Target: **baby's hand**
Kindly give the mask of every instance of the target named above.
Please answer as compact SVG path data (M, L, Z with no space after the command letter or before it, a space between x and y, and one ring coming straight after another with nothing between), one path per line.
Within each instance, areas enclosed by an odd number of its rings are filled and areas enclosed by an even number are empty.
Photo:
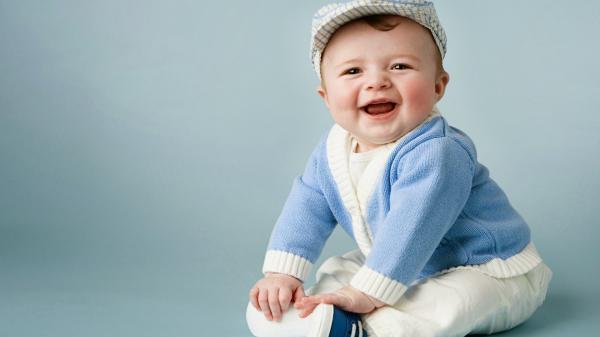
M250 301L257 310L262 311L267 319L279 321L287 310L291 301L297 302L304 297L304 292L302 282L294 277L288 275L275 273L267 273L265 277L260 280L254 285L250 291Z
M320 294L311 296L306 296L301 300L296 302L294 306L301 312L299 314L301 318L306 317L312 313L316 306L322 303L331 304L335 305L343 310L356 313L368 313L377 308L384 306L386 303L381 302L350 286L347 286L333 293Z

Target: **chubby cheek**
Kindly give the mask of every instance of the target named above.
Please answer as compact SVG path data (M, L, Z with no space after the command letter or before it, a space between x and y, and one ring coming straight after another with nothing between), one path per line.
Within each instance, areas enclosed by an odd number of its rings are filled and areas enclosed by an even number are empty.
M433 81L421 78L417 78L405 83L403 87L403 104L407 106L411 111L420 112L425 112L429 113L435 103L435 84Z
M357 106L358 90L351 87L344 87L342 88L335 88L331 93L330 98L332 98L331 102L334 102L332 107L334 107L339 110L350 110L356 108Z
M347 87L345 88L336 88L329 91L329 109L335 121L341 125L353 120L357 117L355 113L357 110L357 91L352 88Z

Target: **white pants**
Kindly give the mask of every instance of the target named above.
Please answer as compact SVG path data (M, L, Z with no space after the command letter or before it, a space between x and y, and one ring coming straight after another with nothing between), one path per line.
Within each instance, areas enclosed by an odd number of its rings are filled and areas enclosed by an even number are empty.
M424 280L411 286L394 307L385 306L361 317L370 337L445 337L464 336L470 333L489 334L513 328L527 320L544 301L552 273L546 264L542 263L526 274L510 278L495 278L471 269L459 269ZM316 285L306 291L307 295L333 292L349 284L353 276L363 264L364 256L358 249L340 256L331 257L318 269ZM289 315L294 313L288 311L283 315Z

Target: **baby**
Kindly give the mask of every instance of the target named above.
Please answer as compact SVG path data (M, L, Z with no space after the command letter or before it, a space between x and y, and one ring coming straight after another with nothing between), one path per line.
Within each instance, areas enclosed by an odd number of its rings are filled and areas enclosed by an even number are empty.
M297 178L272 233L263 267L264 277L252 287L247 312L248 327L257 337L420 336L463 336L471 333L488 334L509 329L525 321L543 303L552 273L543 262L530 239L530 230L499 187L490 177L487 168L478 162L474 145L466 134L448 124L435 105L443 96L450 77L441 63L446 51L446 38L431 2L422 0L358 0L326 6L317 13L313 22L311 56L320 84L317 90L336 123L313 151L302 176ZM356 241L358 249L326 260L318 270L316 284L304 293L303 282L337 223Z

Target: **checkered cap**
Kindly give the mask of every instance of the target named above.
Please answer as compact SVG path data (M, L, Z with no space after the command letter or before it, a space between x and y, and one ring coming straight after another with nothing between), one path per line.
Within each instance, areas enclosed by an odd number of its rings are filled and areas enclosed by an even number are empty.
M313 16L311 46L311 59L315 70L320 80L320 67L322 54L329 40L336 30L346 23L359 18L372 15L382 15L386 14L397 15L409 18L430 30L443 59L446 52L446 37L445 32L439 21L432 1L416 0L355 0L344 3L336 3L327 5L322 8Z

